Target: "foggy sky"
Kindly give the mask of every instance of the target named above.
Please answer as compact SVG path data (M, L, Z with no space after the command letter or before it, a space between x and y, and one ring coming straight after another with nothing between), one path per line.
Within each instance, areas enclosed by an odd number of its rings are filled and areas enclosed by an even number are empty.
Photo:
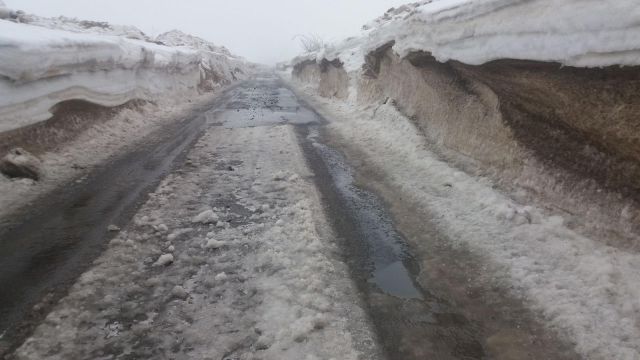
M154 36L166 31L177 29L202 37L217 44L226 46L233 52L252 61L269 64L288 59L300 53L299 42L292 38L298 34L316 34L329 41L342 39L348 36L357 35L362 25L384 13L387 9L411 1L404 0L184 0L4 0L9 8L48 17L62 15L89 20L106 21L116 24L136 26L148 34Z

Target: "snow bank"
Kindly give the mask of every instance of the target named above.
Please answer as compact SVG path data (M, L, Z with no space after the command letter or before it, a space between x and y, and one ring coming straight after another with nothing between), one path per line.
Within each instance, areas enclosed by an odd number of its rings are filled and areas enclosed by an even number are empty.
M6 131L33 124L49 118L52 106L63 101L74 99L84 100L106 106L119 105L133 99L150 99L176 92L193 92L213 89L217 86L239 79L237 75L246 72L247 64L242 58L232 56L228 51L220 56L212 51L213 45L205 48L206 41L199 39L198 47L191 47L195 38L183 33L176 34L167 45L174 45L182 37L192 41L181 46L166 46L149 38L141 31L133 27L111 25L106 23L82 21L62 17L50 19L20 13L15 22L0 20L0 90L0 132Z
M348 70L358 70L363 63L366 54L390 42L394 42L394 50L402 57L416 51L430 52L438 61L456 60L468 64L476 65L499 59L522 59L561 63L565 65L583 67L600 67L612 65L640 65L640 26L637 22L640 12L637 2L630 0L607 2L591 0L534 0L524 1L502 0L441 0L437 1L423 1L391 9L382 17L364 26L363 37L348 40L315 54L319 60L325 58L330 61L340 57Z
M200 87L210 91L221 84L226 84L232 81L237 80L246 76L248 63L242 58L231 54L229 50L224 47L215 45L203 39L182 32L178 30L173 30L160 35L155 40L156 42L173 47L185 49L193 49L197 50L200 56L200 76L201 80Z
M195 88L199 80L198 64L199 60L197 52L171 48L145 42L118 37L75 33L48 29L0 20L0 46L3 50L0 54L0 132L26 126L49 118L51 106L66 100L80 99L108 106L115 106L136 98L149 99L164 92Z
M637 193L625 192L625 187L638 189L637 176L626 176L639 167L638 146L635 140L637 70L625 65L640 65L639 10L634 2L562 1L446 0L421 2L394 9L364 27L364 35L294 59L293 79L324 107L331 122L327 128L364 162L383 175L387 186L397 192L387 200L410 199L452 246L465 248L484 259L487 278L502 285L534 311L546 325L575 344L575 349L584 359L640 359L638 315L640 311L638 299L639 244ZM590 171L576 171L578 163ZM414 246L427 246L417 239ZM557 62L569 68L543 62Z
M74 32L118 36L134 39L148 41L152 41L152 39L139 29L133 26L121 25L116 25L105 22L81 20L62 16L51 18L42 17L31 14L19 14L19 22L47 28Z

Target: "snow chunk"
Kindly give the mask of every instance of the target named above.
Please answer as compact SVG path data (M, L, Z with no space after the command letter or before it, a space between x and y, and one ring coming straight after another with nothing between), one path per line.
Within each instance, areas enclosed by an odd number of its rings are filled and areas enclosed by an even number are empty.
M162 254L154 264L154 266L164 266L172 264L174 261L174 256L171 254Z
M191 222L196 223L208 224L217 222L219 219L218 215L213 212L213 210L207 210L202 212L193 218Z
M217 249L227 244L223 241L219 241L215 239L210 238L210 240L209 238L204 246L205 249Z
M224 272L217 274L214 279L217 281L224 281L228 279L228 275Z
M191 232L194 229L190 228L185 228L177 230L176 230L167 236L167 240L170 241L172 241L176 239L180 236L187 233Z
M110 232L116 232L121 230L120 227L119 227L115 225L112 224L108 226L107 229Z
M21 148L15 148L10 150L6 156L0 160L0 173L1 173L11 178L26 178L38 181L42 174L41 166L41 162L38 158Z
M171 296L175 298L183 300L187 299L189 295L187 291L181 286L176 286L172 289L171 294Z

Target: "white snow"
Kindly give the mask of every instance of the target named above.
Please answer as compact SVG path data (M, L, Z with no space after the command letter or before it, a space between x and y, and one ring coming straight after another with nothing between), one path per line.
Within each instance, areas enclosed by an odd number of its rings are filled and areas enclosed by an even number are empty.
M243 59L230 54L225 48L215 46L204 40L179 32L174 32L157 40L151 39L135 27L85 21L62 17L54 18L44 18L31 15L21 15L16 22L0 20L0 127L0 132L11 130L45 120L51 116L50 111L52 106L65 100L80 99L106 106L116 106L133 99L143 99L154 100L163 95L182 93L194 94L201 90L209 91L243 77L250 72L250 65ZM171 46L159 45L161 39Z
M88 33L115 36L138 40L149 41L153 40L142 32L141 30L133 26L120 25L116 25L104 22L89 21L61 16L52 18L42 17L32 14L21 14L18 22L46 28L81 33Z
M195 89L200 79L198 66L200 59L198 53L193 50L171 48L141 41L112 36L74 33L5 21L0 21L0 77L0 133L50 118L49 108L58 103L70 99L81 99L107 106L115 106L135 98L152 99L160 93Z
M391 10L384 16L366 25L361 37L350 39L336 45L329 46L321 51L295 59L294 64L312 58L332 60L338 58L343 62L348 71L359 70L364 61L364 55L387 43L395 41L394 50L402 57L413 51L424 51L430 53L439 61L456 60L464 63L477 65L498 59L516 59L558 62L565 65L584 67L599 67L613 65L640 65L640 24L636 21L640 16L640 8L635 0L604 1L592 0L532 0L524 1L502 0L442 0L438 1L423 1L402 6Z

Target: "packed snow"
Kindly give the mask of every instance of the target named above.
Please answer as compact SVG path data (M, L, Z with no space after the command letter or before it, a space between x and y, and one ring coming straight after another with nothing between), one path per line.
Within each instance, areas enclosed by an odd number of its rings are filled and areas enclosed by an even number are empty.
M328 60L341 59L348 71L359 70L364 61L364 55L390 42L394 42L393 48L402 58L411 52L422 51L430 53L439 61L456 60L468 64L477 65L499 59L517 59L556 62L566 65L584 67L599 67L615 65L640 65L640 26L637 21L640 16L640 8L634 0L611 1L583 0L536 0L524 1L502 0L427 0L391 9L382 17L364 26L362 36L328 47L316 53L304 55L293 62L300 62L306 59Z

